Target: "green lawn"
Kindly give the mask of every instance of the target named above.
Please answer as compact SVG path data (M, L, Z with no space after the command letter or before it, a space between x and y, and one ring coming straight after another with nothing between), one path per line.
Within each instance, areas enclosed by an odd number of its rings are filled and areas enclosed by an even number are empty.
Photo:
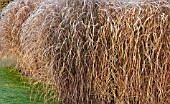
M8 68L0 68L0 104L43 104L43 101L38 100L34 101L30 101L30 89L28 84L24 84L24 82L28 82L29 81L25 78L24 77L22 78L20 74L13 71L10 72Z

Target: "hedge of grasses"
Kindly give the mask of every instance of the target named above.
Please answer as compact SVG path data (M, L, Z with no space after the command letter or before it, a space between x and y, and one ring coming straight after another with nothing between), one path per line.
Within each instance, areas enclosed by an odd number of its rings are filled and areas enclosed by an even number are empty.
M59 99L64 104L113 104L128 103L132 104L141 103L143 104L170 103L170 56L170 5L168 2L164 1L159 2L155 1L132 3L114 2L105 0L52 0L15 0L2 10L0 23L2 24L0 27L0 37L3 48L3 54L17 57L18 62L17 67L21 67L24 72L29 72L29 77L35 81L34 85L40 82L46 84L41 86L44 90L44 97L45 101ZM48 95L52 96L49 98L45 97Z

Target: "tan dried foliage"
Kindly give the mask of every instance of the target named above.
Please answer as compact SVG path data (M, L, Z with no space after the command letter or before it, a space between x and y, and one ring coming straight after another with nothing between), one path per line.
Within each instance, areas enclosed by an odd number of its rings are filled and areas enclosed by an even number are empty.
M53 88L49 89L45 89L45 95L52 90L57 94L52 96L53 100L58 95L60 101L64 104L114 104L127 104L125 103L134 104L155 104L162 103L166 104L170 103L170 22L170 4L167 2L147 2L129 3L94 0L69 0L59 1L51 0L47 1L43 0L16 0L11 3L2 11L0 33L1 44L3 44L3 52L11 54L17 57L19 65L23 70L30 72L30 78L34 79L35 83L42 82L46 84L50 84Z

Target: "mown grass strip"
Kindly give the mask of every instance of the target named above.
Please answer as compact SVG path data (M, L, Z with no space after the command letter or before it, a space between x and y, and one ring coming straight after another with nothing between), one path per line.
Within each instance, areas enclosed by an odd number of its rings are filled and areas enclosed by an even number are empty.
M30 85L26 82L28 82L28 79L24 77L23 77L18 73L17 72L8 70L8 68L0 68L0 104L43 104L43 101L38 99L34 100L36 101L31 101L30 98Z

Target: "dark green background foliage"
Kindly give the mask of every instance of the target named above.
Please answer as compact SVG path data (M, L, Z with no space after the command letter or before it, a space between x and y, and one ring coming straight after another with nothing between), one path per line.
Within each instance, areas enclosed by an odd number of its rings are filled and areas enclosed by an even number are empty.
M12 0L0 0L0 10L11 1L14 1Z

